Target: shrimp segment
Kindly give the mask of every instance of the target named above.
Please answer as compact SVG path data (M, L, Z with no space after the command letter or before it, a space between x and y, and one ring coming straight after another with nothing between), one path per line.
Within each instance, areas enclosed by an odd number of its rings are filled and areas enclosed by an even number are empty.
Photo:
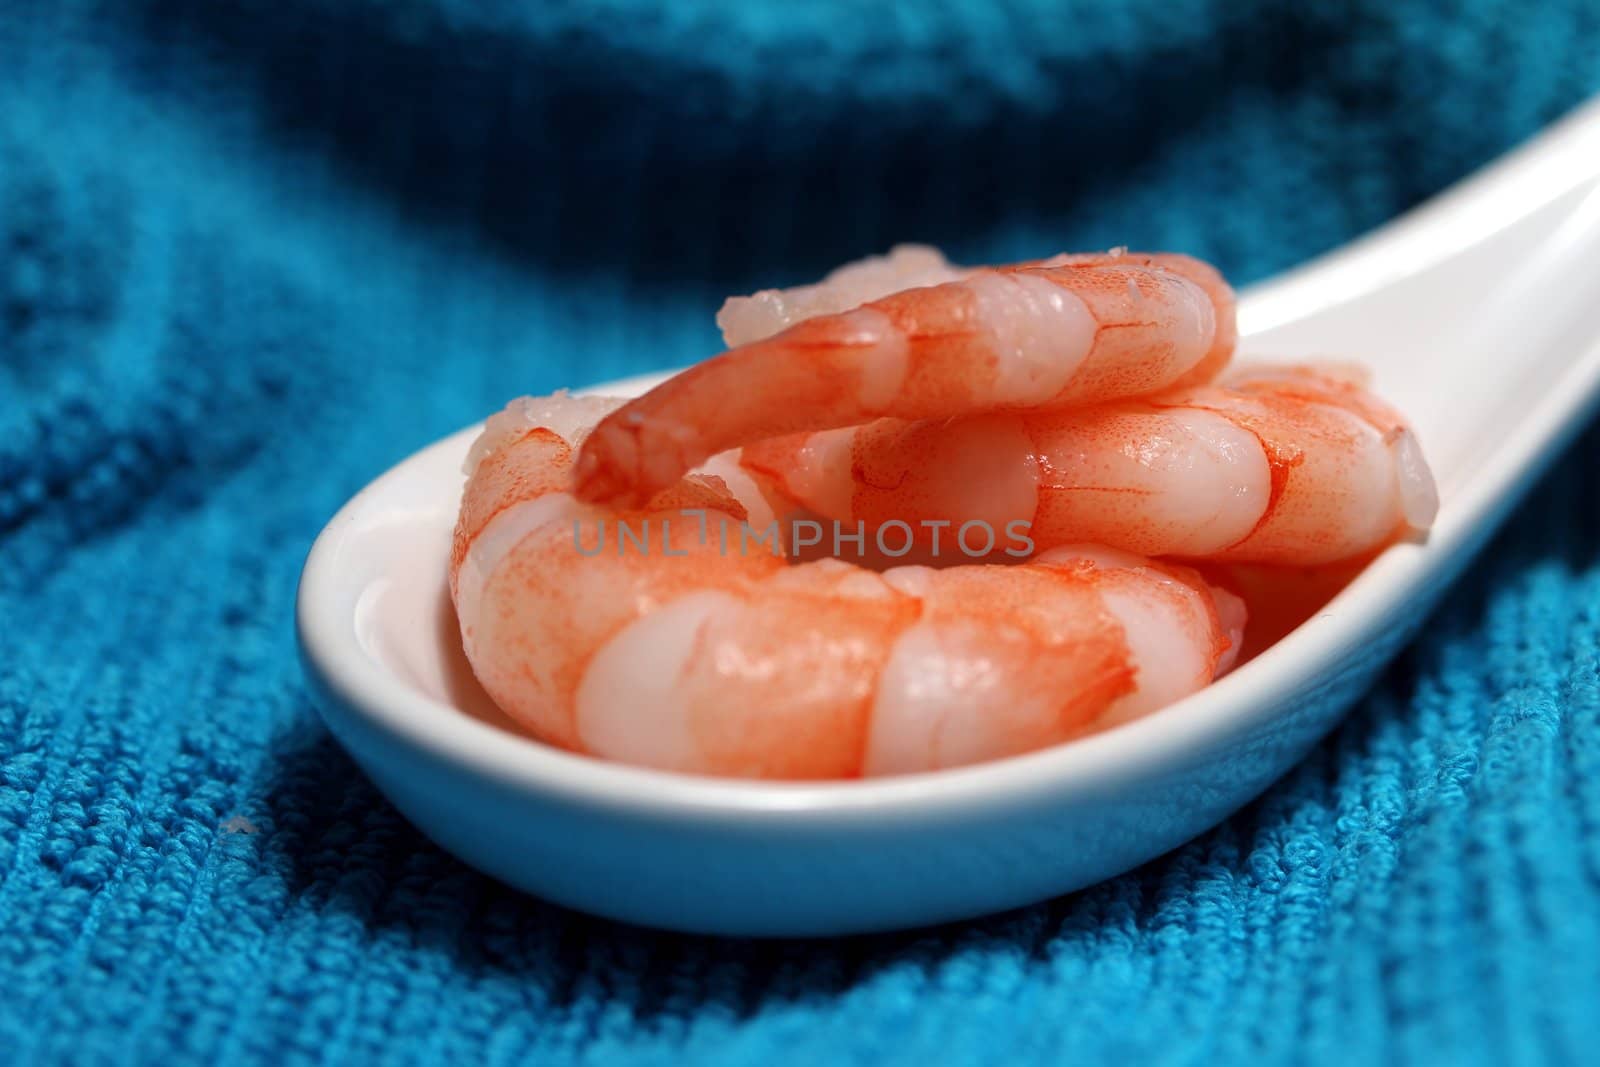
M724 340L730 348L765 339L801 321L826 314L839 314L899 291L957 281L972 273L971 269L948 263L940 251L927 245L897 245L884 256L872 256L838 267L816 284L798 286L785 290L768 289L746 296L728 297L716 318Z
M1016 567L893 568L880 574L833 558L799 564L743 542L748 506L717 475L690 474L636 509L600 508L571 493L576 449L607 402L559 397L516 404L490 425L467 484L450 562L450 585L469 662L491 698L538 737L568 749L640 765L694 773L784 779L838 778L929 770L1025 752L1145 713L1207 684L1238 646L1243 607L1190 570L1093 547L1064 548ZM622 523L645 542L618 540Z
M742 463L792 501L821 514L874 527L896 520L916 526L982 521L997 529L1022 519L1039 548L1087 540L1143 554L1309 566L1347 559L1379 547L1407 527L1427 528L1437 508L1437 494L1414 437L1400 416L1347 376L1303 367L1255 369L1223 385L1203 386L1070 411L987 414L951 421L888 421L753 444L743 450Z
M676 376L604 418L583 446L578 465L577 496L590 502L638 504L714 454L760 439L858 424L878 417L941 418L992 410L1054 409L1143 394L1216 373L1231 353L1234 337L1232 293L1214 270L1187 257L1116 252L970 271L934 285L878 294L908 276L890 264L843 283L850 292L809 292L786 303L773 296L762 308L736 306L722 316L730 337L749 340ZM875 296L849 310L833 310L861 293ZM942 268L924 263L920 277L938 278Z

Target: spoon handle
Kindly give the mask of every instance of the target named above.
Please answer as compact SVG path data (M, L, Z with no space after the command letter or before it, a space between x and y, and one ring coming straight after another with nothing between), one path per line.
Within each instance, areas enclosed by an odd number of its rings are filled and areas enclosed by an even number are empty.
M1587 190L1600 183L1600 100L1597 96L1529 142L1377 230L1251 289L1240 309L1240 332L1268 339L1283 327L1324 318L1328 312L1368 295L1392 289L1419 274L1451 263L1508 231L1518 231L1560 203L1575 209ZM1478 290L1487 288L1501 272L1489 264L1474 264ZM1472 294L1458 291L1458 299Z

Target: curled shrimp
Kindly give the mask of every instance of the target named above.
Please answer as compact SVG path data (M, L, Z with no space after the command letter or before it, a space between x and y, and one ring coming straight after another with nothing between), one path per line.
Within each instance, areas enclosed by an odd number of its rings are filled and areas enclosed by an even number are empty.
M925 261L907 264L890 257L844 269L819 286L731 301L721 318L733 348L676 376L603 418L583 445L577 468L577 495L586 502L639 504L711 456L757 439L855 425L880 417L927 420L989 410L1053 409L1154 392L1169 386L1209 380L1231 356L1235 338L1233 292L1211 267L1185 256L1132 254L1119 250L987 269L967 270Z
M492 419L473 451L450 563L450 584L468 660L491 698L540 738L575 751L646 766L717 775L797 779L851 777L931 770L1033 750L1146 713L1202 687L1231 662L1244 624L1240 601L1204 582L1194 571L1099 547L1063 546L1017 566L902 567L876 572L834 558L799 564L749 540L750 493L720 476L701 472L676 480L641 506L600 507L577 499L573 477L576 455L594 425L623 402L559 396L516 403Z
M998 528L1022 520L1037 547L1092 541L1147 555L1313 566L1356 557L1379 547L1407 528L1426 529L1438 508L1437 492L1415 437L1403 420L1345 368L1264 367L1238 372L1224 385L1207 385L1065 411L994 413L954 420L888 421L761 442L744 448L741 462L790 501L829 517L877 527L897 520L921 536L977 519Z

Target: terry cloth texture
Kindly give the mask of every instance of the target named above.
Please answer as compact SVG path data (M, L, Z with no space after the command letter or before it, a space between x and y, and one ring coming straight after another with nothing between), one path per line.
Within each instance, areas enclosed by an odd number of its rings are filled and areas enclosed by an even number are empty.
M926 4L463 0L0 0L0 1061L107 1063L1106 1063L1585 1062L1600 1035L1600 435L1578 440L1369 698L1303 765L1220 828L1122 878L1018 913L931 931L818 943L738 943L643 932L572 914L496 885L428 844L364 781L309 708L293 649L290 612L300 562L322 523L355 489L405 454L519 395L685 363L717 347L712 315L722 294L807 279L848 258L916 238L973 262L1117 245L1190 251L1246 283L1346 241L1510 148L1600 87L1600 8L1591 0L1521 4L1424 0L1159 0Z

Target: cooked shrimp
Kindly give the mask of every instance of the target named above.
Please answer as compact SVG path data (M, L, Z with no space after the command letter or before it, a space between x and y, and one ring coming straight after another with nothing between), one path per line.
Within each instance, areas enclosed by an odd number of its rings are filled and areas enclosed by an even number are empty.
M716 775L800 779L878 775L936 769L1029 751L1148 712L1206 685L1237 649L1244 620L1239 600L1208 585L1192 571L1093 547L1063 547L1017 566L903 567L879 573L835 559L796 564L747 539L749 507L720 476L685 476L639 508L604 508L579 501L572 491L575 454L595 420L621 402L559 396L514 404L491 422L474 452L450 560L450 584L468 660L491 698L538 737L571 750L640 765Z
M821 286L730 302L721 319L736 347L674 377L604 418L585 443L578 464L578 496L586 501L638 504L713 454L767 437L860 424L877 417L940 418L991 410L1054 409L1136 395L1213 376L1227 360L1235 342L1232 292L1212 268L1184 256L1116 252L969 271L925 261L897 265L896 257L843 270ZM937 280L939 284L891 291L908 280Z
M1437 492L1414 435L1400 416L1345 373L1324 367L1250 369L1222 385L1202 386L1068 411L985 414L952 421L882 421L754 444L743 451L744 465L798 504L832 518L877 526L894 520L908 525L923 538L978 519L997 529L1021 519L1036 547L1092 541L1143 554L1311 566L1350 558L1380 546L1407 528L1426 529L1437 510Z

